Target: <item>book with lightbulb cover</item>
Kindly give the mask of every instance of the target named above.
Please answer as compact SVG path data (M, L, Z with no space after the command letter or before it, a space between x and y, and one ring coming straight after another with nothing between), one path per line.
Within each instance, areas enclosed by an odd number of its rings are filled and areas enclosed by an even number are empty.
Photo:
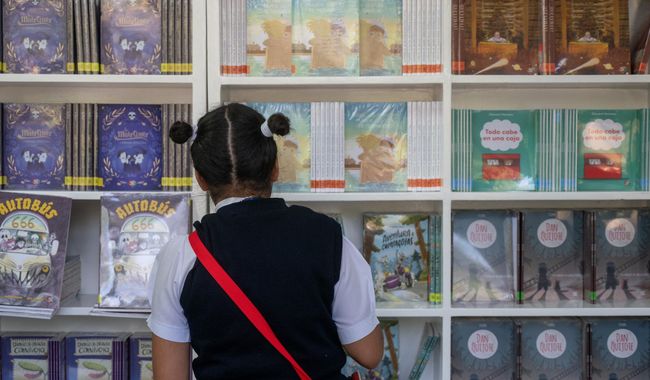
M359 57L360 75L367 76L402 75L402 0L359 0Z
M152 333L135 333L129 337L129 343L130 347L129 352L129 380L153 380L152 346Z
M391 380L397 380L399 373L398 359L399 351L399 325L398 321L380 321L384 340L384 354L380 363L376 368L368 369L358 364L355 360L348 356L345 365L341 371L344 376L351 376L354 372L358 372L360 376L360 380L374 380L378 379Z
M143 312L151 308L147 295L147 284L156 256L167 242L176 237L189 233L190 203L188 195L126 195L105 196L101 198L101 241L98 307L109 309L136 309Z
M0 354L2 366L1 371L1 378L6 379L20 380L34 379L55 380L64 378L65 373L64 338L64 333L51 333L45 332L41 333L29 332L13 332L1 334L0 343L1 350Z
M65 338L65 379L70 380L100 379L115 380L125 380L129 378L129 348L128 333L121 333L117 334L97 332L99 333L70 333Z

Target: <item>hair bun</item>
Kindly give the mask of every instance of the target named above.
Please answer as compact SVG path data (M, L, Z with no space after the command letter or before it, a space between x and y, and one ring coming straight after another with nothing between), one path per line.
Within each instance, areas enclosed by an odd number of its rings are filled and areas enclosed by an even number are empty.
M173 142L178 144L182 144L188 141L192 137L193 133L193 127L189 124L183 121L175 121L171 128L170 127L169 136Z
M267 124L272 133L277 135L284 136L290 133L290 119L281 113L276 113L268 117Z

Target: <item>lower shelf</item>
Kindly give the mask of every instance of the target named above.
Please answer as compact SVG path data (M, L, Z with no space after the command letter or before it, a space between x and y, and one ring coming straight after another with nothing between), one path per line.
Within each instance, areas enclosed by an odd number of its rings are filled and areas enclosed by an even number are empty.
M149 316L147 313L135 312L116 312L109 310L104 311L104 310L99 311L94 307L97 303L97 295L85 294L81 294L76 298L62 304L56 316L88 316L109 317L118 318L141 319L145 319Z

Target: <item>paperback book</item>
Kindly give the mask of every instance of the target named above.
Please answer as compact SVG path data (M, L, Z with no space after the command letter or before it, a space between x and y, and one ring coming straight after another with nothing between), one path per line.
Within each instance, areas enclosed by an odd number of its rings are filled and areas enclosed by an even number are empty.
M295 28L292 27L292 0L246 0L247 31L247 42L246 49L248 72L250 76L291 76L295 71L292 61L292 37ZM232 56L238 52L228 51L229 60L233 61L237 58ZM237 23L237 17L233 17L230 23ZM231 2L225 7L232 8L235 2ZM231 32L237 30L236 26L231 28ZM229 13L233 13L231 8Z
M189 219L190 215L189 198L184 195L151 196L135 195L116 195L101 197L101 243L99 293L99 308L148 309L150 305L147 295L147 284L156 256L164 245L173 238L189 233Z
M134 334L129 337L129 369L129 380L153 380L152 347L152 335L149 333L137 333L139 334Z
M121 380L128 379L128 348L128 334L80 333L77 333L66 336L65 341L65 346L66 380L73 380L98 379L115 380Z
M359 373L361 380L375 380L379 379L386 380L397 380L399 373L398 361L399 353L399 326L397 321L382 321L381 324L384 341L384 355L378 367L372 369L368 369L360 365L350 357L348 357L345 365L341 372L346 376L351 376L355 371Z
M402 0L359 0L359 11L360 15L359 26L360 35L359 42L359 53L360 75L365 76L402 75Z
M634 379L645 379L650 377L650 318L625 318L624 320L616 319L593 319L589 321L591 366L589 376L593 380Z
M3 379L22 380L32 380L36 379L51 380L61 379L65 377L63 334L57 333L12 332L3 334L0 338L2 370L1 374Z

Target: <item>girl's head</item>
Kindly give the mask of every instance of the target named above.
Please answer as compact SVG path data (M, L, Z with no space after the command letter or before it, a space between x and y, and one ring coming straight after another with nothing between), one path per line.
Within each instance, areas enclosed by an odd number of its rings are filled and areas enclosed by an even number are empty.
M199 120L197 130L190 149L197 180L202 189L208 191L215 202L231 196L270 196L273 182L278 176L277 163L277 148L273 137L264 136L262 129L265 118L253 109L241 104L232 103L210 111ZM274 134L285 136L290 132L290 120L280 112L270 116L266 122L270 131ZM176 143L180 144L188 142L194 134L192 126L184 122L177 122L170 128L170 138Z

